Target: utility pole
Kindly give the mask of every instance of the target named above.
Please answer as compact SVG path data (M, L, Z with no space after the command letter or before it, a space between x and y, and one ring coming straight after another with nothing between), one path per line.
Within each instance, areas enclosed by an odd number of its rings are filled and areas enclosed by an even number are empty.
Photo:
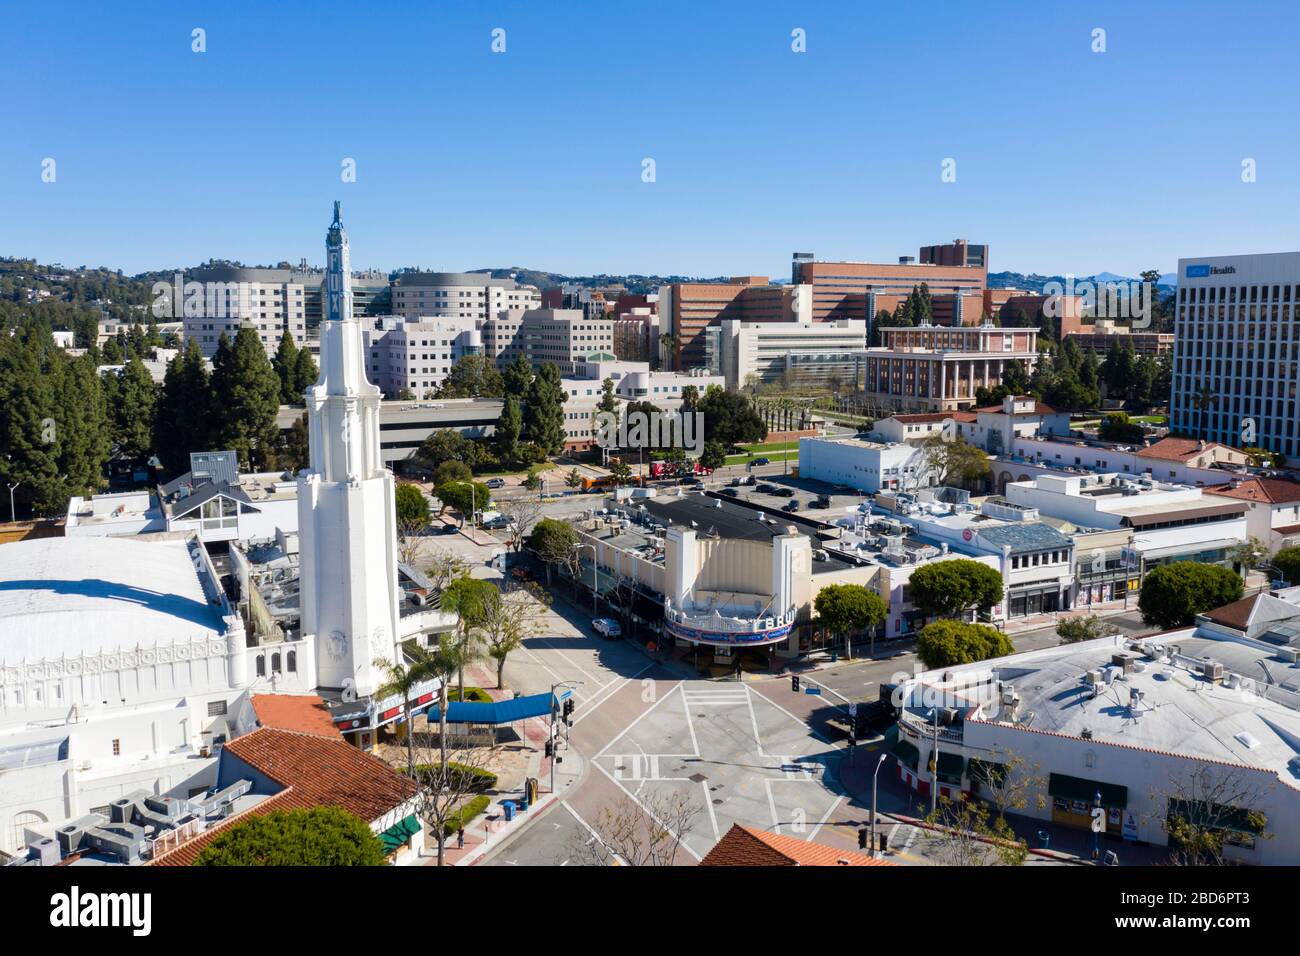
M934 816L937 810L938 776L937 768L938 758L939 714L939 710L937 706L933 709L934 717L934 729L932 751L932 760L931 803L931 815Z
M879 771L888 754L882 753L879 758L877 765L873 774L872 805L871 811L870 826L871 855L875 855L877 851L877 838L876 834L877 822L877 783Z

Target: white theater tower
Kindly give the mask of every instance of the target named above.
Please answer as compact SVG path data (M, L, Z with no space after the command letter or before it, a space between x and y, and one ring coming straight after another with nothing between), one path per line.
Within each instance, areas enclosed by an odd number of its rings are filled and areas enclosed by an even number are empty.
M333 221L327 234L326 314L320 328L320 379L305 393L309 424L310 466L298 478L302 626L305 639L315 639L319 687L341 689L345 696L370 696L382 680L374 665L376 658L394 661L399 630L395 483L380 456L379 425L380 390L366 380L362 327L352 315L349 246L336 201Z

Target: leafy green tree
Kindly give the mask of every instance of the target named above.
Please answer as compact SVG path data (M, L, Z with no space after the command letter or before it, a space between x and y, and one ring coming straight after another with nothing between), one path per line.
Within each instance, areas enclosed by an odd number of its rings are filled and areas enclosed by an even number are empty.
M768 429L755 407L751 398L738 392L730 392L716 385L708 387L697 408L704 416L704 437L706 441L717 441L727 448L733 448L740 444L761 442L766 438Z
M412 698L416 689L423 683L437 676L437 669L430 652L413 641L405 644L396 664L380 656L373 662L383 675L383 681L374 691L374 699L382 700L392 696L401 696L405 720L408 761L407 774L414 773L415 767ZM399 500L402 488L413 488L422 504L424 498L411 484L398 485ZM400 499L397 504L398 520L401 520L403 506ZM425 507L425 522L429 518Z
M928 670L977 662L1014 653L1014 648L1008 637L996 628L976 623L968 623L952 620L940 620L929 623L922 629L917 642L916 655Z
M307 809L279 810L249 818L225 828L199 854L195 861L195 866L304 866L327 867L350 866L381 866L386 863L382 844L366 822L336 806L319 806Z
M104 467L111 451L111 440L109 418L94 357L89 354L74 359L60 358L50 375L59 382L55 415L57 430L55 443L58 469L70 493L84 493L97 491L104 483Z
M433 482L435 489L450 482L468 481L472 479L472 469L462 461L455 459L448 459L440 464L434 469Z
M303 404L305 391L317 383L319 376L319 371L316 363L309 349L305 347L298 352L296 361L293 396L291 404Z
M723 467L726 463L727 453L725 446L719 441L705 441L700 459L701 465L706 468L713 470Z
M213 449L215 416L213 408L214 397L209 374L197 341L191 339L184 350L169 363L155 411L154 430L154 445L161 461L170 475L180 475L189 469L189 453Z
M460 461L471 468L477 457L477 450L474 442L454 429L441 429L433 432L426 438L414 456L423 464L435 469L444 462L452 460Z
M420 489L416 485L406 482L398 483L395 492L395 503L396 519L399 525L408 528L421 528L428 525L430 518L428 503Z
M54 383L45 371L45 355L51 354L54 346L47 328L29 324L15 329L13 335L0 334L0 472L7 484L20 483L15 495L15 507L25 502L36 513L59 513L67 504L66 487L59 474L57 432L51 430L55 409ZM43 340L50 337L48 348Z
M223 350L219 342L212 380L216 412L222 422L217 439L222 448L235 450L241 463L253 470L264 470L272 464L280 433L275 420L279 409L280 384L256 331L251 326L240 327L233 344Z
M502 375L490 359L481 355L466 355L457 360L445 377L437 393L439 398L500 398L504 393L504 385Z
M307 415L305 412L294 420L290 428L282 431L281 440L276 452L276 467L295 473L310 466L310 445L307 424Z
M458 699L464 700L464 666L482 658L482 650L479 645L479 630L487 618L489 604L499 592L497 586L490 581L474 578L466 574L454 580L443 589L440 598L440 608L458 615L456 647L458 686Z
M493 441L497 457L504 466L514 463L519 458L519 445L523 426L522 415L515 395L507 393L504 399L501 413L495 427Z
M280 339L276 354L272 359L272 365L280 382L280 403L291 404L302 401L302 392L297 390L298 378L297 368L298 350L288 329L284 329Z
M1069 644L1103 637L1114 631L1103 619L1092 615L1086 614L1060 620L1055 629L1063 644Z
M1289 547L1278 550L1271 559L1271 563L1280 573L1283 579L1292 585L1300 584L1300 547Z
M535 525L526 542L529 549L536 553L546 566L548 588L552 582L552 568L556 566L571 566L579 540L578 534L572 525L556 519L544 518Z
M485 484L471 481L453 481L437 487L437 495L444 504L459 512L462 518L462 525L476 513L486 509L490 501L490 491Z
M1105 441L1133 444L1139 444L1143 442L1145 433L1140 423L1132 421L1127 413L1121 411L1106 413L1099 427L1099 437Z
M984 479L990 472L988 453L959 437L950 438L938 433L926 439L922 444L922 453L927 478L935 485L964 485Z
M620 460L611 463L610 468L610 473L616 485L625 485L630 481L632 474L630 466Z
M814 605L820 624L832 634L843 636L847 656L851 656L851 634L870 628L872 633L872 651L874 647L875 628L887 617L887 608L883 600L873 591L863 585L851 584L841 584L826 586L819 591L814 601Z
M1139 607L1144 623L1163 630L1192 626L1197 615L1240 599L1242 595L1242 581L1238 575L1224 567L1187 561L1180 561L1159 566L1148 572L1143 580L1139 600Z
M928 616L950 617L966 613L973 608L986 612L1003 599L1003 583L1001 575L994 569L983 563L968 559L958 558L930 563L919 568L911 574L909 582L912 604Z
M1030 378L1024 362L1018 359L1009 363L1004 370L1002 382L1011 395L1023 395L1028 394L1030 387Z
M568 396L561 384L560 372L556 365L550 362L543 364L529 386L524 414L524 434L527 440L546 450L548 454L557 454L563 450L565 441L565 422L563 406Z

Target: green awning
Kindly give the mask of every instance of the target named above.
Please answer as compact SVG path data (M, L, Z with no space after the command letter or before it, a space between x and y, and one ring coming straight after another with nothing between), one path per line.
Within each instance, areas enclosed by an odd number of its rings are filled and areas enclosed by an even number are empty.
M1181 817L1194 826L1204 829L1213 829L1260 835L1264 830L1263 816L1244 809L1205 801L1190 801L1170 797L1168 813L1169 817Z
M380 833L379 838L384 847L385 853L392 853L408 841L411 837L420 832L422 828L416 816L412 814Z
M971 780L999 785L1006 776L1006 766L1000 762L984 761L973 757L968 763L968 775Z
M939 751L937 769L939 778L948 782L960 783L965 763L964 759L961 755Z
M908 766L915 770L917 768L919 759L919 751L916 746L905 740L899 739L893 746L891 750L900 763Z
M1090 808L1093 804L1096 796L1100 791L1102 806L1109 808L1125 809L1127 805L1127 787L1079 778L1064 774L1050 773L1048 791L1051 796L1086 803Z

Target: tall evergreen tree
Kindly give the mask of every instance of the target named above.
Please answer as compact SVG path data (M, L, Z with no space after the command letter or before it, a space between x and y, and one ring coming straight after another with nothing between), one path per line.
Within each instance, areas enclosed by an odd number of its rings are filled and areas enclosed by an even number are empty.
M301 391L297 389L298 377L298 360L299 352L288 329L284 329L276 353L271 362L280 383L280 404L291 404L302 399Z
M104 468L111 450L110 425L94 358L88 354L76 358L62 361L61 380L57 393L60 407L57 417L57 450L59 471L64 477L70 493L77 494L93 493L104 485Z
M553 362L543 364L528 388L524 422L525 438L543 449L549 454L556 454L563 450L565 438L565 422L563 406L568 397L561 385L561 376L558 368Z
M176 356L169 365L156 408L154 431L154 444L159 457L167 471L175 477L189 469L189 453L196 451L213 450L215 423L213 411L213 394L209 374L197 342L191 338L184 352Z
M121 372L117 385L112 418L112 435L120 455L133 460L144 457L152 452L153 429L158 390L149 372L138 355L132 355Z
M507 395L512 395L521 400L525 399L530 384L533 378L533 371L530 363L524 355L520 354L515 360L510 363L502 374L504 391Z
M519 451L519 443L522 430L522 418L518 402L513 395L507 394L504 400L501 414L496 425L493 442L498 459L504 464L510 464L517 460Z
M219 347L212 380L216 414L221 422L219 441L221 448L235 450L243 467L255 470L266 469L273 464L275 450L279 442L279 430L276 423L280 393L280 384L256 332L251 326L240 327L233 344L228 346L224 355Z
M290 404L303 404L306 390L316 384L319 377L319 370L309 349L305 347L297 353L296 369L294 383L294 393Z
M7 484L20 483L13 493L18 516L26 510L41 514L59 513L67 504L66 488L60 477L53 383L43 367L43 354L53 350L52 338L49 349L44 349L40 337L49 337L48 327L33 327L29 324L17 327L12 335L0 335L0 478Z

